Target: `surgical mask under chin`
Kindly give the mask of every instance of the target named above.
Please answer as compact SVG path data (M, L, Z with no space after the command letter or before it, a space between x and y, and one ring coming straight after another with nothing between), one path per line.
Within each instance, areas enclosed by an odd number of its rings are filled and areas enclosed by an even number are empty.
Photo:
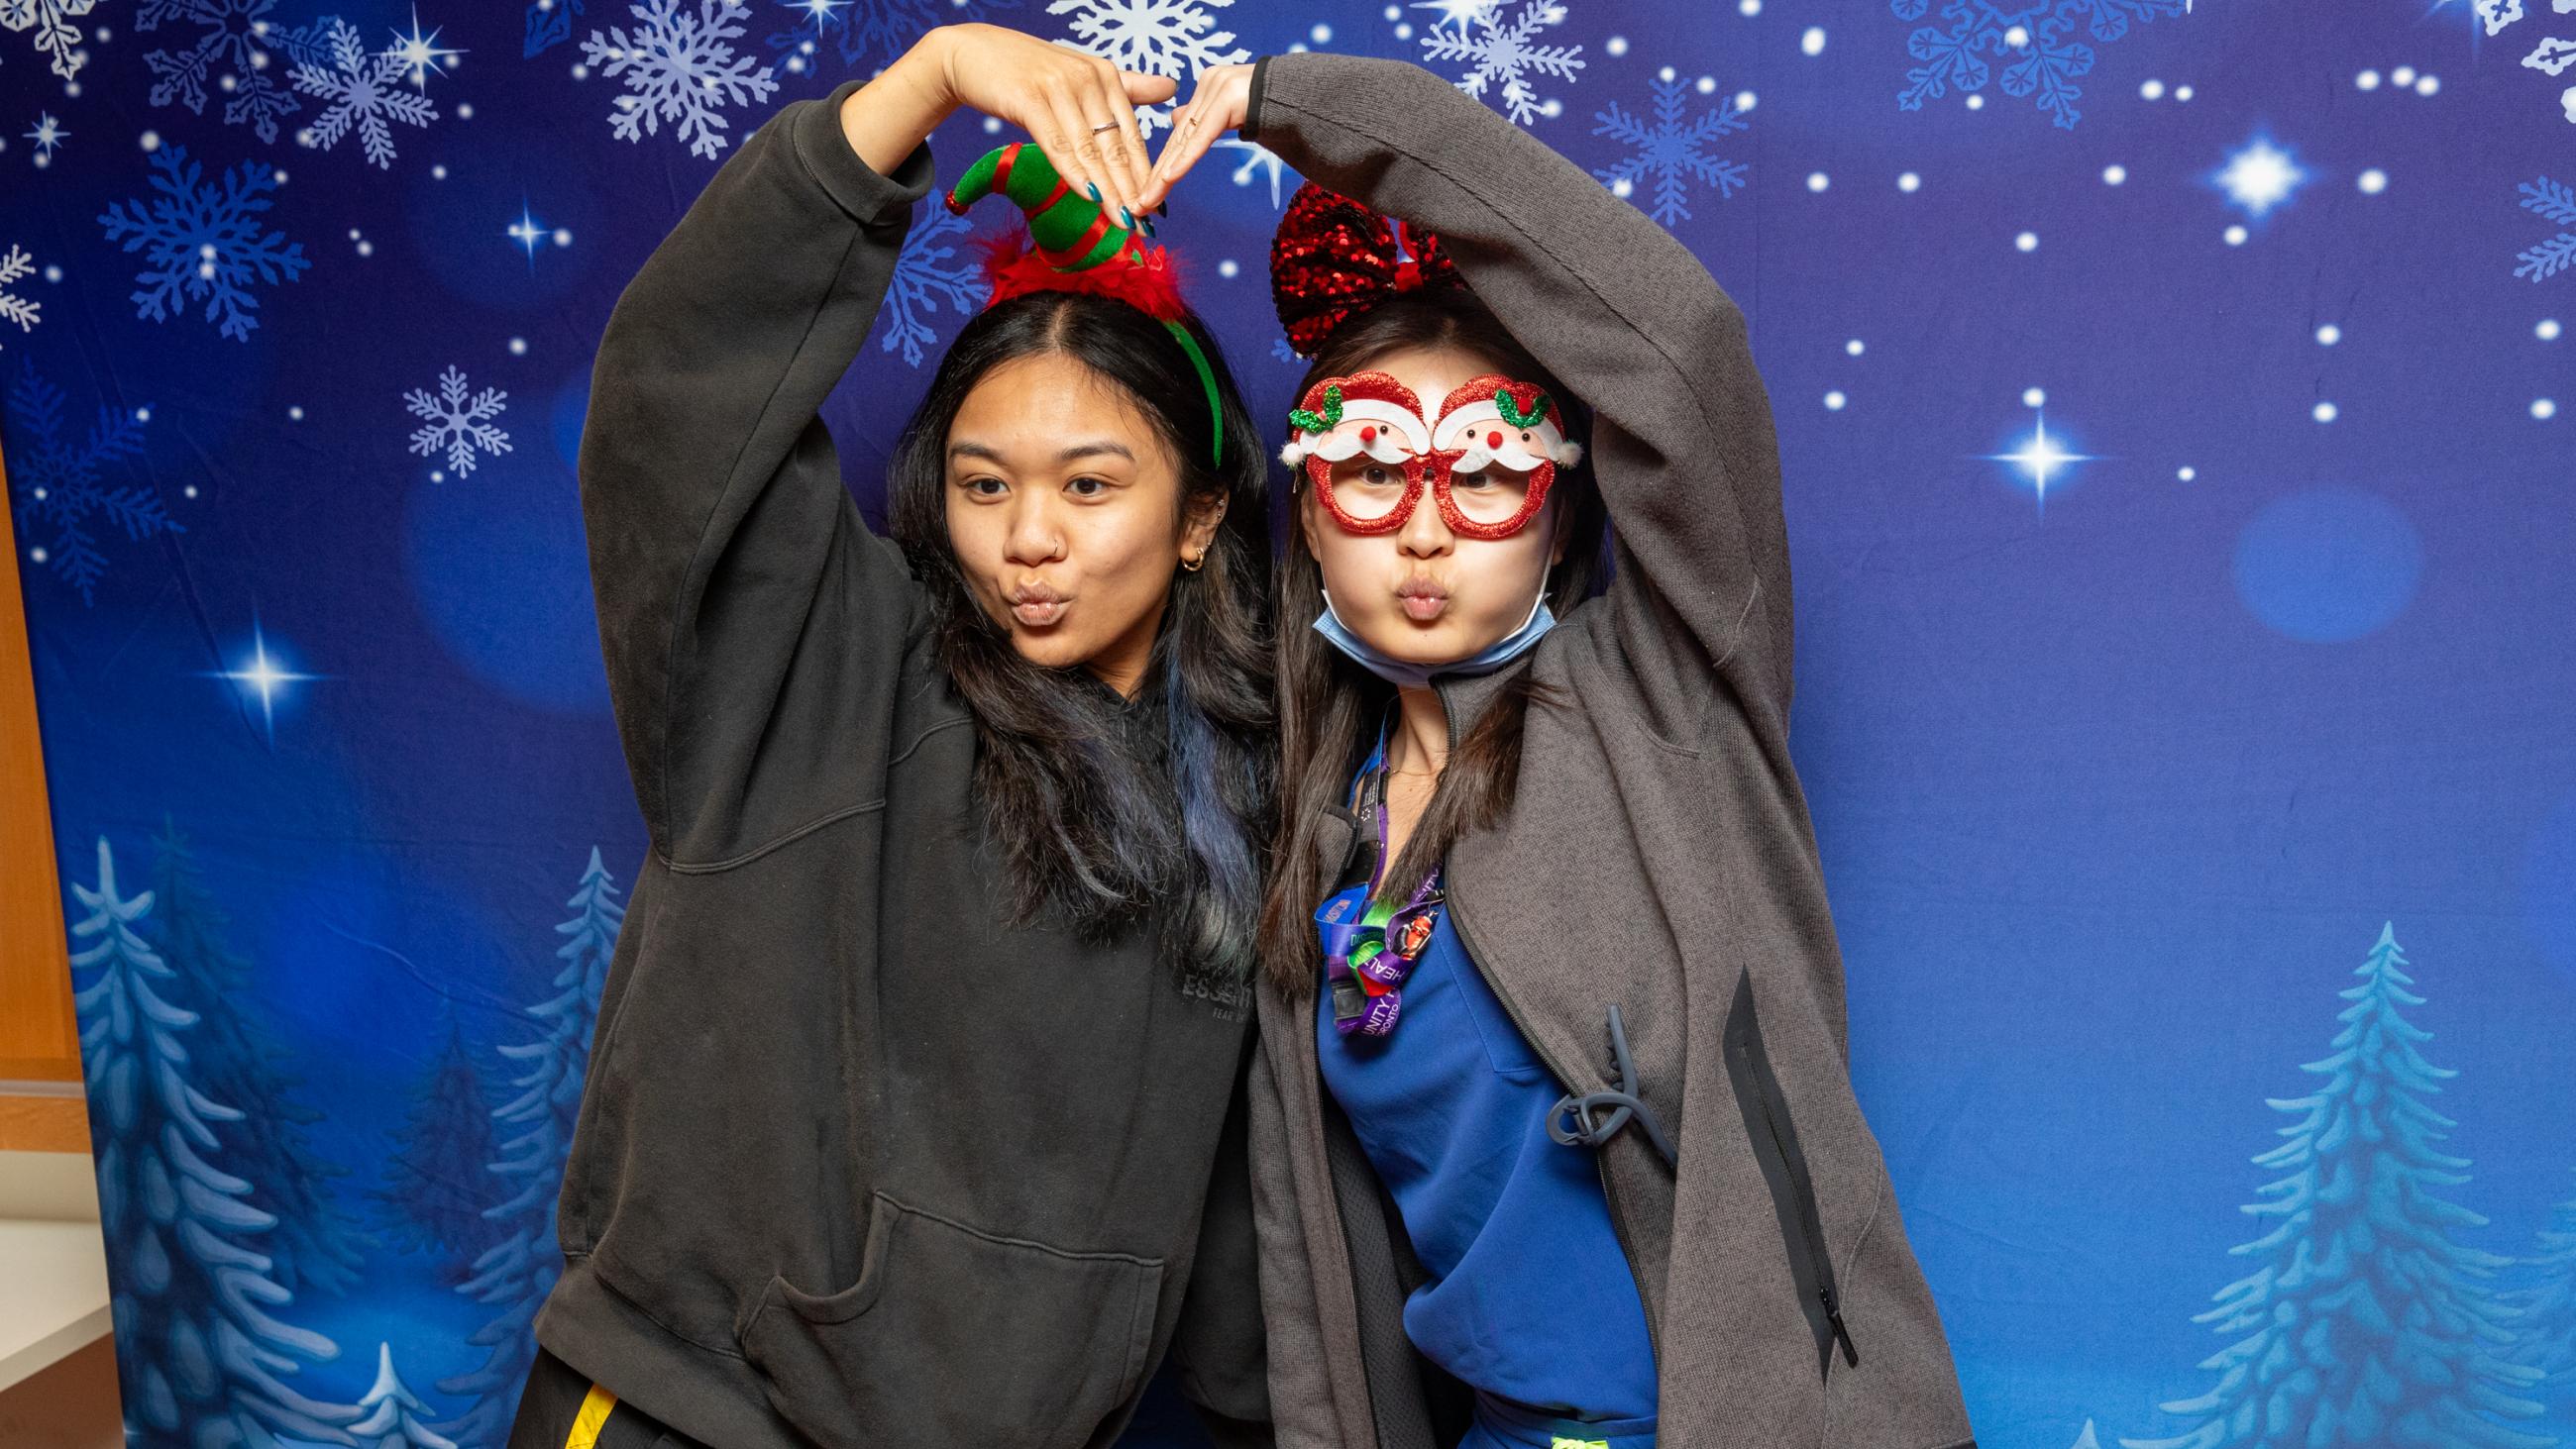
M1397 659L1371 646L1340 620L1327 592L1323 593L1325 608L1311 626L1347 656L1373 674L1401 687L1429 688L1434 676L1483 674L1500 667L1532 648L1555 623L1542 587L1524 624L1472 656L1453 661L1425 664Z

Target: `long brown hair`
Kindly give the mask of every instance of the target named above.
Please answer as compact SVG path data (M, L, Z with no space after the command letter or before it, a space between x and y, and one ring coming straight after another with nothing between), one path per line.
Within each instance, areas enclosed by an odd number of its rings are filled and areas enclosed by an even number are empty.
M1195 990L1224 999L1241 995L1256 967L1263 845L1270 834L1272 702L1265 671L1266 464L1262 443L1218 344L1194 314L1184 319L1212 371L1223 419L1221 455L1210 461L1216 431L1195 366L1163 325L1127 303L1089 294L1044 290L999 302L967 323L947 352L889 462L889 524L927 587L933 647L978 727L977 794L1006 868L1014 922L1054 911L1086 940L1104 941L1142 921L1155 925L1157 954ZM1132 706L1073 667L1045 669L1023 658L971 594L945 522L946 434L969 391L1003 362L1048 353L1068 355L1123 389L1181 461L1181 513L1222 500L1227 507L1201 570L1176 570L1143 687Z
M1306 624L1323 609L1322 571L1306 540L1302 478L1289 494L1286 544L1274 572L1274 642L1279 746L1278 805L1272 875L1258 923L1262 961L1271 981L1293 1000L1314 989L1322 961L1311 913L1319 903L1313 861L1328 807L1338 805L1395 692L1393 686L1362 669ZM1588 442L1589 414L1470 291L1445 287L1403 292L1344 323L1323 342L1296 390L1299 397L1318 379L1360 371L1397 352L1418 348L1455 348L1510 376L1538 382L1560 403L1569 437ZM1553 703L1523 668L1457 743L1403 852L1383 874L1381 889L1405 894L1430 874L1462 835L1492 825L1510 806L1517 779L1525 717L1532 700ZM1592 593L1601 574L1606 515L1590 470L1588 461L1559 469L1543 519L1563 518L1565 552L1546 580L1549 607L1561 616Z

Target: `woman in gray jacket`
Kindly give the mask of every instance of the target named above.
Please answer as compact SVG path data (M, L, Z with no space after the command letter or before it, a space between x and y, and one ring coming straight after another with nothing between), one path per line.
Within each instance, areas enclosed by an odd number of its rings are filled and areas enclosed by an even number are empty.
M1943 1329L1849 1079L1842 972L1808 814L1787 747L1792 606L1774 434L1741 313L1686 247L1560 155L1433 75L1401 62L1293 52L1203 74L1142 200L1149 206L1229 127L1309 177L1273 244L1273 287L1293 346L1314 358L1281 455L1297 469L1291 544L1278 574L1280 632L1282 843L1266 912L1250 1113L1273 1412L1283 1444L1664 1446L1668 1449L1964 1449L1973 1442ZM1607 588L1592 587L1605 515L1615 537Z

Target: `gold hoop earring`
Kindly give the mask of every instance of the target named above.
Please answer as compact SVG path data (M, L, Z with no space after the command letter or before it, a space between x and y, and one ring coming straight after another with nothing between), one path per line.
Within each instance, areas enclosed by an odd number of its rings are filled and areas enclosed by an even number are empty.
M1195 573L1203 567L1207 557L1208 549L1203 547L1195 557L1186 559L1181 563L1184 570Z

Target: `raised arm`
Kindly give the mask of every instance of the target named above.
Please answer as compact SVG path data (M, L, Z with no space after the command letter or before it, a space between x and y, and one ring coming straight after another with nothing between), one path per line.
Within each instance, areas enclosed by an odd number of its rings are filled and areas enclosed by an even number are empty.
M1267 56L1254 67L1242 131L1318 184L1437 232L1472 290L1596 413L1590 452L1618 542L1613 618L1647 689L1677 685L1671 670L1717 670L1757 715L1770 715L1784 738L1790 691L1791 616L1787 557L1772 418L1740 311L1694 255L1663 228L1543 142L1421 67L1402 61L1302 52Z
M751 848L837 802L770 798L759 757L776 714L866 687L854 670L890 679L914 609L911 577L893 543L869 535L845 486L818 408L858 354L884 297L916 203L933 185L933 156L917 133L885 174L861 157L841 124L842 107L863 85L852 80L823 98L790 102L743 140L621 294L599 343L578 465L602 647L630 770L655 849L686 863Z

